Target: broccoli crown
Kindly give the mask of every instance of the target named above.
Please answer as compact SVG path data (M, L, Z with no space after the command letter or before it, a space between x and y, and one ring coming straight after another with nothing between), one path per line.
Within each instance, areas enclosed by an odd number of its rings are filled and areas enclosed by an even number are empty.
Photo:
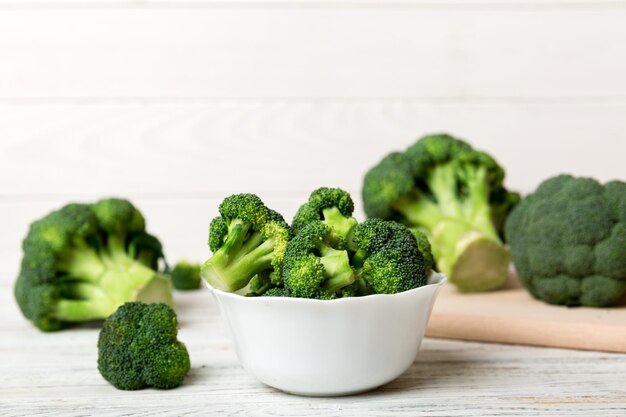
M407 227L395 222L372 218L354 227L353 243L356 251L334 246L331 228L321 221L314 221L305 226L301 231L288 245L286 254L283 279L285 287L291 296L298 297L325 299L373 294L390 294L405 291L426 284L426 271L424 259L415 237Z
M111 316L106 319L99 335L98 344L98 368L102 376L116 388L124 390L136 390L148 387L163 389L175 388L181 384L190 367L189 355L184 344L177 340L177 319L173 309L163 303L146 304L139 302L129 302L121 306Z
M184 260L180 260L171 271L170 275L174 288L181 290L190 290L199 289L201 280L200 271L200 265L196 263L192 263Z
M290 297L291 295L287 289L283 287L275 287L265 291L262 295L262 296L267 297Z
M504 171L490 155L474 149L465 142L445 134L437 134L421 138L404 152L395 152L388 155L365 174L362 196L366 213L370 217L395 220L426 234L430 241L437 268L443 272L463 291L477 291L491 289L499 286L506 280L506 265L509 259L500 239L501 227L507 214L520 197L516 194L508 192L503 185ZM484 268L475 268L477 256L482 257L490 262L479 262Z
M353 257L353 263L359 270L359 278L376 293L388 294L400 292L421 286L426 284L428 268L425 261L424 254L420 249L415 236L407 227L399 223L375 218L370 218L355 228L353 241L358 248Z
M202 265L201 274L213 287L227 291L236 291L246 287L257 274L268 273L272 283L277 286L281 284L281 273L284 253L291 234L290 228L280 214L270 209L254 194L235 194L224 199L219 208L220 216L212 220L210 226L209 245L213 255Z
M342 246L349 244L352 231L357 223L356 219L352 216L354 209L354 203L349 193L339 188L332 188L322 187L312 192L307 202L300 207L297 211L292 222L292 227L294 234L298 234L305 226L314 221L321 221L330 227L333 234L332 238L337 240L337 245Z
M626 182L614 181L602 185L592 178L578 178L568 175L559 175L543 182L535 192L525 197L513 211L506 222L505 233L511 249L512 258L521 281L533 296L552 304L596 306L608 306L619 302L626 292Z
M289 243L286 250L283 274L284 286L293 297L328 299L333 298L340 292L342 288L353 283L356 278L350 264L348 251L333 247L332 231L329 226L319 220L310 222Z
M158 239L145 231L145 223L142 214L127 200L110 198L91 204L69 204L32 223L23 244L23 255L20 272L15 287L15 296L23 314L42 330L50 331L61 329L73 323L106 318L125 302L139 300L172 302L170 282L157 271L159 261L163 259L162 247Z

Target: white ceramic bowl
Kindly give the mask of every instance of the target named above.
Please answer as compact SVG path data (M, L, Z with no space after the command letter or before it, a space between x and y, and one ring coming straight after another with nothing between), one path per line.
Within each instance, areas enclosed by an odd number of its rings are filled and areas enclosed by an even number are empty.
M441 285L446 281L443 274L433 273L427 285L403 293L349 298L328 301L297 298L265 297L246 297L208 287L214 295L230 329L241 365L263 383L289 393L311 396L327 396L346 395L373 389L393 380L407 370L414 361L422 340L435 298Z

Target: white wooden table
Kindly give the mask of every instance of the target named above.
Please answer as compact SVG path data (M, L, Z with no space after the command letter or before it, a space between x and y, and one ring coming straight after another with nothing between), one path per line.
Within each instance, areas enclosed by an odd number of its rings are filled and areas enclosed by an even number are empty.
M160 415L185 416L223 415L242 416L269 415L293 416L308 415L329 416L445 416L546 415L609 416L626 415L626 355L426 339L413 366L396 380L370 393L340 398L307 398L288 395L261 384L240 367L226 329L210 294L205 290L177 294L180 329L179 338L187 344L193 366L183 385L177 389L164 391L150 389L132 392L118 391L103 380L96 368L98 327L77 329L45 334L30 326L19 314L9 286L3 285L0 290L0 356L2 363L0 374L0 415L15 416L103 416Z

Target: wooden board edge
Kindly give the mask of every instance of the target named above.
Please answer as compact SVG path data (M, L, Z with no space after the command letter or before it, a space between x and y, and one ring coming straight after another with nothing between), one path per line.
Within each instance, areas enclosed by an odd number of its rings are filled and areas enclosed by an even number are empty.
M469 320L465 317L454 314L448 314L432 313L426 332L427 337L513 344L609 352L626 353L626 326L609 326L571 323L565 327L562 322L546 320L539 323L535 320L527 319L500 319L496 317L480 317Z

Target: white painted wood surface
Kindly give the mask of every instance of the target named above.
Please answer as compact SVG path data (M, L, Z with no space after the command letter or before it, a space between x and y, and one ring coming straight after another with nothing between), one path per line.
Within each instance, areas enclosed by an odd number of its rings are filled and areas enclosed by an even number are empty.
M0 344L2 367L0 374L0 415L30 417L36 415L82 416L89 415L115 416L138 415L203 416L207 415L250 416L272 415L277 416L315 415L324 416L514 416L524 415L611 416L626 415L626 389L623 383L626 365L623 355L484 344L426 339L414 365L397 380L369 393L343 398L302 398L281 393L258 382L240 367L225 327L207 290L177 295L180 329L179 336L186 344L191 356L192 368L183 386L171 391L146 390L135 392L118 391L103 380L96 369L96 345L98 329L91 328L45 334L27 325L19 316L6 284L0 287L0 313L3 317Z
M456 342L427 339L413 367L396 381L369 394L341 399L309 399L284 395L258 383L241 369L214 305L206 293L179 294L181 337L189 347L194 367L184 387L173 391L119 392L105 383L95 369L96 328L42 335L21 318L11 293L19 265L20 243L31 221L70 200L89 200L108 195L128 196L145 212L150 230L162 238L170 261L183 257L200 260L207 258L207 228L220 200L231 192L252 191L289 218L311 190L322 185L342 186L355 194L358 216L362 216L359 192L363 173L385 153L408 145L419 134L447 130L490 152L507 167L509 187L531 191L543 178L564 171L602 179L625 178L626 130L626 1L553 0L249 0L0 0L0 317L0 415L330 415L365 416L626 415L626 355Z
M624 98L626 94L626 48L623 42L626 7L565 10L485 10L375 7L293 7L287 4L269 7L230 7L226 5L212 7L154 8L71 8L59 10L12 8L0 14L0 56L9 57L0 68L0 98L171 97L380 97L393 98L416 97L601 97Z

